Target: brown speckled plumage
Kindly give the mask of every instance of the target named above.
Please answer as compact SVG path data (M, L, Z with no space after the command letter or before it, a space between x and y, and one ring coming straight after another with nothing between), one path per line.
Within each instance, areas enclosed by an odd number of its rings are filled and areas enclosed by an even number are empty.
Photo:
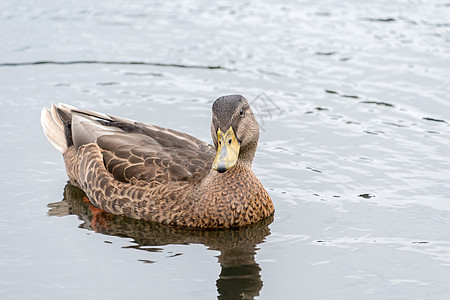
M226 228L243 226L254 223L273 214L274 209L271 199L250 168L256 149L259 133L257 123L246 100L241 96L226 96L216 100L213 107L213 118L211 126L214 147L191 136L172 130L88 111L83 111L62 105L43 110L41 120L48 139L63 153L67 173L72 184L82 189L96 207L114 214L166 224L205 228ZM218 143L216 131L220 128L226 128L231 126L234 130L241 149L236 165L223 174L211 169ZM61 141L63 135L65 142Z

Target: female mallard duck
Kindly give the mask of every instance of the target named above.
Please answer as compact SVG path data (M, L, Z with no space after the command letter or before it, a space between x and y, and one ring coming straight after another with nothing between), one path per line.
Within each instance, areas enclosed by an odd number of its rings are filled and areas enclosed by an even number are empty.
M273 214L274 210L273 204L268 194L251 169L259 136L258 124L246 99L239 95L219 97L213 104L211 130L214 147L187 134L168 129L90 111L81 110L61 104L42 109L41 121L46 137L63 155L67 173L71 183L84 191L93 205L110 213L167 224L205 228L226 228L244 226L256 222Z

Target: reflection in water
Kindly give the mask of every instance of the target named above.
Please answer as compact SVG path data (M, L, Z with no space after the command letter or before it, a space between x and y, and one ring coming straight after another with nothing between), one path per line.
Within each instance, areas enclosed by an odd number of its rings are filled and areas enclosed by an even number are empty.
M48 215L55 216L77 215L84 223L79 227L107 235L133 238L138 245L131 248L149 251L149 246L160 246L170 244L187 244L192 243L205 245L210 249L220 251L218 258L221 268L221 272L217 281L218 299L252 299L258 295L263 285L260 274L261 269L255 261L256 245L262 243L270 233L268 225L273 221L272 217L250 226L239 229L229 230L203 230L163 225L145 221L132 219L107 213L91 205L82 191L68 183L65 187L63 201L49 204L50 209Z

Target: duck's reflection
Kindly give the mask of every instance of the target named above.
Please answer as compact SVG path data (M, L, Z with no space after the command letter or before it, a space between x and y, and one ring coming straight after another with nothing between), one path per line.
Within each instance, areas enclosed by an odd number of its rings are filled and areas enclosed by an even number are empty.
M64 199L59 202L49 204L50 209L48 213L51 216L77 215L84 223L80 227L104 234L132 238L138 245L130 247L148 251L150 247L160 246L170 244L187 244L192 243L205 245L210 249L220 251L218 258L221 268L221 272L217 281L218 299L252 299L258 295L263 285L260 274L261 269L255 260L256 246L261 243L270 233L268 226L272 221L272 217L250 226L234 230L198 230L157 224L145 221L137 220L110 214L96 208L91 205L82 191L68 183L64 190Z

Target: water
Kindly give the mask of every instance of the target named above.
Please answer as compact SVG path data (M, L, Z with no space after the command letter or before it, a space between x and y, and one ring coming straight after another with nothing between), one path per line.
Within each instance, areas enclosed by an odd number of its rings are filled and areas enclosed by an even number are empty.
M450 187L450 99L450 3L443 1L374 1L236 2L132 2L115 0L110 2L68 1L63 4L41 1L1 2L0 7L0 101L2 105L0 127L1 204L0 217L0 297L5 299L96 298L214 299L258 298L263 299L372 299L450 298ZM164 227L96 213L67 182L62 157L44 138L39 122L40 109L56 101L184 131L209 142L211 101L224 94L241 93L250 100L263 130L253 169L269 192L276 207L275 219L241 230L208 232Z

